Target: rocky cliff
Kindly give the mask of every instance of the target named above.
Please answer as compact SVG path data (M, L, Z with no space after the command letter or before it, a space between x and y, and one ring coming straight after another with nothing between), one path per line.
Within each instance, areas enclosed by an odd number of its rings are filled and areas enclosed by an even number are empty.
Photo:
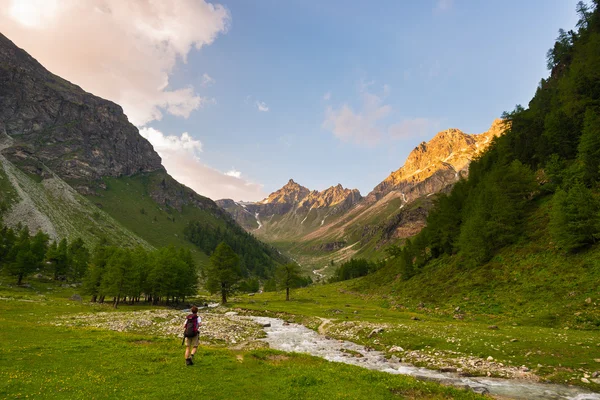
M489 130L481 134L467 134L458 129L450 129L440 132L428 142L423 142L410 153L404 165L390 175L370 192L366 199L369 203L376 202L392 192L397 192L406 203L424 195L440 192L445 187L452 184L458 180L460 176L466 176L471 160L485 150L491 143L494 138L502 134L506 128L503 120L497 119L493 123Z
M31 173L41 173L41 162L65 180L89 180L107 176L131 175L142 172L164 171L160 158L148 141L139 135L138 131L128 120L120 106L86 92L79 87L51 73L24 51L0 33L0 131L12 137L13 145L2 152L7 158L20 164Z

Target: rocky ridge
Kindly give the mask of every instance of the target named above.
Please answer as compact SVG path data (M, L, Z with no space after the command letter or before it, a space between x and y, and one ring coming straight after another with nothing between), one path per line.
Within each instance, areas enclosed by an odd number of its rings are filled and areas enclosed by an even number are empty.
M89 180L107 176L130 175L143 172L164 171L160 158L151 145L128 120L120 106L86 92L79 87L49 72L31 56L0 33L0 132L8 135L15 141L11 146L3 150L3 154L10 160L23 166L29 173L42 174L44 165L66 180Z
M290 179L287 184L261 201L254 203L248 203L236 202L230 199L217 200L217 204L231 214L237 222L247 229L259 235L274 230L285 230L289 227L302 230L307 227L319 224L329 215L342 213L360 201L362 197L357 189L347 189L340 184L328 188L322 191L310 190Z
M467 134L458 129L450 129L440 132L428 142L423 142L410 153L404 165L392 173L368 194L366 201L372 203L381 199L392 192L399 192L403 199L408 202L424 195L439 192L449 185L468 174L468 168L471 161L485 150L491 144L493 139L503 134L507 127L504 121L496 119L488 131L480 134Z

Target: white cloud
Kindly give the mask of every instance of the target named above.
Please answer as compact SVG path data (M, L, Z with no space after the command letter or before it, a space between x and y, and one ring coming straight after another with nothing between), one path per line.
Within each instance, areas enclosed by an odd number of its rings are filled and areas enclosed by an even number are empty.
M204 164L199 156L202 151L202 146L201 142L192 138L189 134L184 132L180 136L172 135L166 135L153 128L145 127L140 129L140 134L151 142L161 157L163 165L170 174L178 181L194 190L198 193L213 199L230 198L236 200L257 201L267 196L261 184L254 183L241 178L241 172L233 169L225 173L212 168Z
M259 111L264 112L268 112L269 110L269 108L265 102L256 100L255 104L256 106Z
M192 111L214 102L197 94L193 87L175 88L169 87L169 77L178 60L185 62L189 51L211 44L219 34L226 32L230 19L229 11L221 5L209 3L204 0L18 0L1 0L0 5L0 25L4 34L29 53L51 71L79 85L85 90L120 104L132 122L140 127L150 121L161 119L164 112L187 118Z
M373 145L380 141L382 136L381 120L387 116L391 111L391 106L384 104L382 97L366 91L374 82L360 84L361 94L361 109L355 112L348 104L344 104L338 109L328 106L326 110L325 120L322 125L324 129L330 130L334 135L343 141L364 144ZM388 90L384 87L384 95Z
M442 12L450 10L453 6L454 4L454 0L438 0L437 2L434 10L438 12Z
M323 97L323 100L327 101L330 100L331 96L331 92L329 91L325 93Z
M206 73L205 72L202 76L202 86L206 87L214 85L216 82L217 81Z
M234 169L236 168L233 168L229 171L225 172L225 175L237 178L241 178L241 172L236 170Z
M433 121L425 118L416 118L404 120L399 123L391 125L388 129L389 136L394 139L399 139L413 137L427 136L433 130L437 129L439 125L437 121Z

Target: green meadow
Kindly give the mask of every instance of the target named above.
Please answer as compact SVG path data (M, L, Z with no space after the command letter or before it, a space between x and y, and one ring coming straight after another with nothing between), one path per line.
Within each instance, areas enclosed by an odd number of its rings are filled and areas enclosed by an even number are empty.
M122 306L116 311L107 305L97 305L69 300L76 288L64 288L51 282L30 278L27 283L32 287L14 287L8 278L0 276L0 398L85 399L106 399L110 398L149 399L201 398L212 399L390 399L477 399L482 397L472 393L428 382L422 382L409 377L397 376L332 362L301 354L289 354L267 349L255 350L232 350L210 345L201 345L197 354L194 366L186 366L183 359L183 348L179 339L79 327L74 328L52 325L58 318L72 314L100 312L127 312L150 308L143 306Z

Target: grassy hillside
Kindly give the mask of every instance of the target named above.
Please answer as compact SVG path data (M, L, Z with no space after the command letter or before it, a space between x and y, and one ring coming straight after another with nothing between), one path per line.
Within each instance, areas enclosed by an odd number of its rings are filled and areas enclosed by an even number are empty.
M323 233L308 234L301 240L278 240L270 242L284 251L300 263L306 273L311 273L315 269L324 269L320 272L327 277L332 275L336 265L345 262L352 258L364 258L375 261L380 260L386 257L384 249L392 243L402 243L404 239L394 236L394 232L400 227L407 236L412 236L421 228L427 211L432 207L433 196L418 199L404 206L401 197L393 199L376 209L361 209L352 211L342 219L323 229ZM330 266L333 259L334 267ZM332 243L337 246L331 248Z
M99 195L91 195L86 197L93 203L128 229L155 247L173 245L191 250L196 261L203 266L207 261L209 257L183 237L183 231L187 223L192 220L199 220L208 221L216 227L225 227L225 222L214 217L211 213L189 205L184 205L180 211L170 207L160 206L150 196L149 187L152 183L161 173L141 174L130 177L108 178L102 179L107 189L98 191Z
M0 154L0 211L5 225L14 226L20 223L30 226L30 231L36 232L39 228L50 234L51 238L58 239L66 238L70 241L80 237L87 244L91 246L98 242L100 237L105 237L112 243L116 245L140 245L151 247L147 242L134 234L106 213L75 191L72 187L48 170L44 170L45 178L41 179L39 175L31 175L24 172Z
M520 324L548 326L557 328L600 329L600 250L598 246L576 254L566 254L554 246L548 227L548 222L551 203L549 196L539 200L535 211L525 221L525 233L516 243L501 250L489 262L479 265L473 265L460 256L442 257L426 265L422 271L410 279L404 281L397 264L391 262L383 269L373 275L351 282L351 289L365 293L377 293L388 296L398 303L412 308L423 302L450 310L458 306L467 315L492 315L499 318L510 317Z

